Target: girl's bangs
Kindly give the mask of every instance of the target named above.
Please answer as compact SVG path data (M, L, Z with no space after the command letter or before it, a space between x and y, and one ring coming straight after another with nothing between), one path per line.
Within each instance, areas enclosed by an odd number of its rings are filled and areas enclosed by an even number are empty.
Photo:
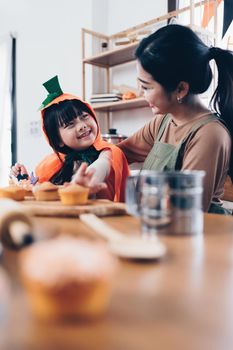
M57 116L58 124L60 127L68 124L78 116L80 116L82 115L84 111L79 108L77 108L73 105L69 105L71 106L67 106L58 112L57 111Z
M93 113L89 110L87 106L80 101L76 100L71 100L69 101L65 101L69 103L63 103L63 104L59 111L57 111L57 118L58 126L60 127L68 124L77 117L83 115L83 113L87 113L93 116Z

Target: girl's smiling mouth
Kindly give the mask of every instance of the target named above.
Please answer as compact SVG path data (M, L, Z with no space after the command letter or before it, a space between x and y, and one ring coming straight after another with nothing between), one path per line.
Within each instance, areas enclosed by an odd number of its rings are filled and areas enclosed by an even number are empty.
M91 134L91 130L87 131L86 132L81 134L78 138L79 139L81 139L87 137Z

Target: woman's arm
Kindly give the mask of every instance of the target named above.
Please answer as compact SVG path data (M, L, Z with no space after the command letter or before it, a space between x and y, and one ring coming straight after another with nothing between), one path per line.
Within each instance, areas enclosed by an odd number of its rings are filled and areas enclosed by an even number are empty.
M125 155L129 164L136 162L143 162L146 158L148 154L153 146L157 136L159 126L161 122L162 116L158 116L154 118L143 127L131 136L126 139L118 144L117 145L123 152Z

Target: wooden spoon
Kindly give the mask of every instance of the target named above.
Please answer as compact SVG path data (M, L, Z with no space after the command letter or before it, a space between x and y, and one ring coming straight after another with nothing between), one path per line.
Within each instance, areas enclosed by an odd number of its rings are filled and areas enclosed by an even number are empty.
M141 259L157 259L161 257L166 253L166 249L164 245L156 238L152 240L148 240L140 238L129 238L127 237L119 231L111 227L102 220L93 214L81 214L79 216L80 220L88 226L103 238L107 240L109 243L111 251L119 256L124 258Z

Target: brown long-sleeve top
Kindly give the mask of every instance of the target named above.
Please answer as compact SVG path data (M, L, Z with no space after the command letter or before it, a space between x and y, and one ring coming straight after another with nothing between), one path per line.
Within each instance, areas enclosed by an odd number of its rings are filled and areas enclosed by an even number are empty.
M231 138L225 126L218 120L214 120L199 128L190 140L186 143L181 170L203 170L207 173L204 179L204 186L203 205L204 211L208 211L211 202L220 203L223 192L224 183L228 172L231 149ZM153 145L156 140L158 132L163 116L157 116L137 132L120 143L118 145L124 153L129 163L139 162L143 162L146 158ZM175 146L179 144L190 131L190 129L200 120L210 117L206 115L191 120L182 125L177 125L171 120L167 125L160 141L164 143L168 143Z

